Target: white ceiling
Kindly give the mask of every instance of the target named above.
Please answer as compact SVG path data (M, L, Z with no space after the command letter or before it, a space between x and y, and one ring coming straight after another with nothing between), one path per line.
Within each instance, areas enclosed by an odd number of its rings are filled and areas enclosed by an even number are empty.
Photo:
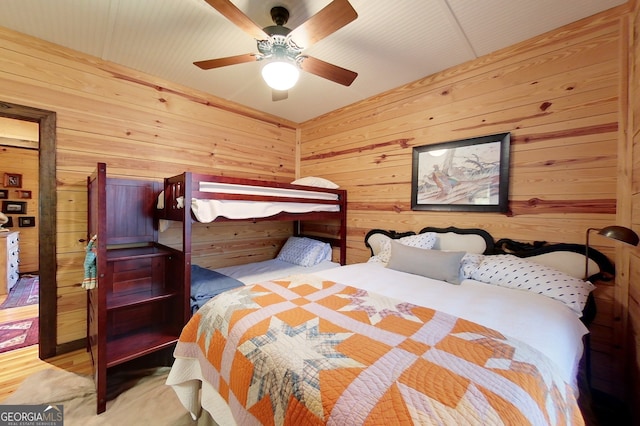
M287 100L275 102L271 101L271 91L260 77L260 63L252 62L204 71L193 65L195 61L257 52L255 41L202 0L0 0L0 25L27 34L212 94L298 123L489 53L626 2L619 0L349 0L359 15L356 20L307 49L303 53L359 73L349 88L304 72L297 85L291 89ZM235 5L262 27L273 25L269 12L273 6L284 6L290 11L290 19L286 26L293 29L327 5L331 0L232 0Z

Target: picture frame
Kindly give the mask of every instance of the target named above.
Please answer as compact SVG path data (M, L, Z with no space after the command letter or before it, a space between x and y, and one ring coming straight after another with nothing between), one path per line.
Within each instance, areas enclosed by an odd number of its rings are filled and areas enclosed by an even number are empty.
M9 191L5 189L0 189L0 199L8 199L8 193Z
M20 174L8 173L4 173L4 181L3 183L5 188L21 188L22 186L22 175Z
M32 197L32 191L30 190L16 190L16 191L18 194L18 198L23 199L31 199Z
M509 166L510 156L510 132L490 135L414 147L412 154L412 171L411 210L422 211L501 212L508 213Z
M21 227L35 227L35 217L31 216L23 216L18 218L18 226Z
M9 214L26 214L27 210L27 202L17 201L12 201L2 200L2 213Z

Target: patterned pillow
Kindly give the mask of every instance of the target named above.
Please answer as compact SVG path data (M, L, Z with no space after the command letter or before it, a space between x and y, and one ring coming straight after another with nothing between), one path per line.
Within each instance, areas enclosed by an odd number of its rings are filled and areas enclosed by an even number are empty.
M462 258L460 268L460 275L461 279L466 279L471 278L473 272L479 267L481 263L485 256L481 254L471 253L466 253L464 257Z
M331 251L330 245L310 238L302 237L290 237L277 255L276 259L288 262L294 264L307 267L315 265L326 259L327 253Z
M407 236L392 240L407 246L425 249L432 249L438 239L434 231L420 234ZM391 238L385 238L380 241L380 251L376 256L372 256L369 260L369 262L375 262L388 263L391 256Z
M331 245L327 243L323 243L323 247L318 256L316 264L325 261L331 261L332 259L332 250Z
M471 273L471 278L483 282L500 286L534 292L562 302L578 314L581 315L590 292L596 287L589 282L568 275L551 267L545 266L511 255L494 255L492 256L485 256L477 269Z

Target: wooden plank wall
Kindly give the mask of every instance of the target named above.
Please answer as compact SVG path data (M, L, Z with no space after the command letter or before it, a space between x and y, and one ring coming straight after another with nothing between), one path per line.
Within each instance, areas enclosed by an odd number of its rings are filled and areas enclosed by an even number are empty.
M632 171L631 200L629 207L631 214L632 228L640 235L640 2L634 0L630 17L630 30L629 34L631 57L631 63L629 75L629 96L630 102L629 115L629 137L631 148ZM634 418L640 420L640 266L640 252L638 248L630 251L629 319L628 326L628 336L627 345L629 349L628 359L630 372L628 385L632 396L629 406L632 407Z
M83 276L84 243L87 213L86 179L99 161L107 164L109 175L115 177L160 180L165 177L188 171L288 182L294 179L296 125L292 123L129 69L18 33L0 27L0 101L55 111L57 115L57 233L56 237L58 302L57 344L84 339L86 331L86 294L80 287ZM251 255L259 260L273 256L274 245L281 244L281 225L273 229L275 243L269 244L271 231L261 226L253 238L248 234L250 227L242 230L243 246L249 246L252 238L263 248L251 249ZM215 240L215 248L230 258L237 245L233 234L222 234L229 242L221 242L220 235L210 232L203 226L196 229L198 243L203 247Z
M365 261L369 255L363 241L366 232L373 228L416 231L425 226L479 227L488 230L496 239L506 237L526 241L585 243L585 229L616 224L618 145L624 133L618 128L625 110L621 103L622 78L626 75L626 42L623 38L626 8L618 8L567 26L558 30L442 72L301 124L300 141L300 176L313 175L328 178L349 192L347 263ZM412 147L511 131L510 214L451 212L412 212L410 203ZM593 331L594 386L614 394L618 377L614 374L619 355L614 350L614 282L600 283L596 295L600 309ZM611 242L594 236L591 243L613 259L615 251Z

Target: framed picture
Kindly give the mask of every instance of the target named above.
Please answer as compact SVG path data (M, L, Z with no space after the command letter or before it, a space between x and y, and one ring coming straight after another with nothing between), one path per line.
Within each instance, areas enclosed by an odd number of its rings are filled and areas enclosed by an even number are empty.
M7 188L21 188L22 186L22 174L4 173L4 187Z
M413 148L411 204L413 210L484 212L508 212L510 132L492 135L421 146Z
M2 203L2 212L6 214L26 214L27 208L27 203L20 201L8 201L4 200Z
M4 189L0 189L0 199L7 199L8 197L8 190Z
M21 227L34 227L35 225L35 217L25 216L18 218L18 226Z
M25 199L31 199L32 197L32 191L28 190L16 190L16 191L18 194L18 198Z

